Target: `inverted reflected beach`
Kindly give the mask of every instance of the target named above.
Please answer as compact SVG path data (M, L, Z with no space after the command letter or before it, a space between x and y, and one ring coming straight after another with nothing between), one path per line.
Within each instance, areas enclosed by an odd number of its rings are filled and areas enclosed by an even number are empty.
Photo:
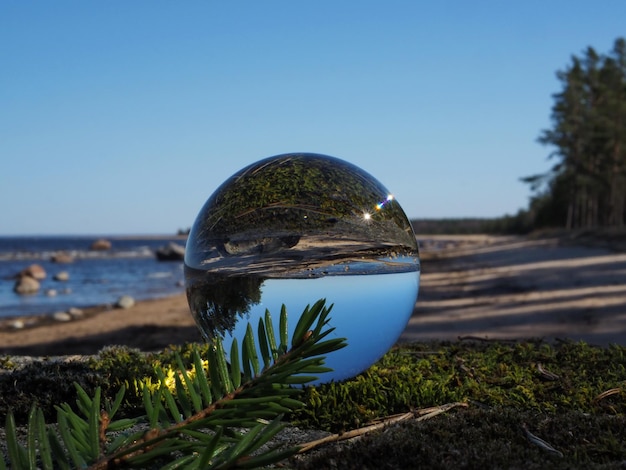
M267 308L277 323L282 304L287 307L291 335L304 308L322 298L333 306L330 316L335 337L347 337L347 347L328 356L325 363L335 371L320 376L320 382L350 378L366 369L383 355L395 342L407 324L417 298L420 265L417 243L408 219L396 200L381 183L359 168L336 158L314 154L287 154L262 160L245 168L231 177L210 197L200 212L190 232L185 257L185 272L187 295L191 311L204 337L209 341L218 336L223 338L227 352L234 337L241 343L248 321L255 328Z

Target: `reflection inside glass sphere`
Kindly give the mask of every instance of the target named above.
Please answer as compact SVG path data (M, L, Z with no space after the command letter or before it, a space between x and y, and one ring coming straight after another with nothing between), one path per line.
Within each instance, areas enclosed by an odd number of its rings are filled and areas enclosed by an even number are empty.
M319 382L349 378L368 368L392 346L404 329L413 310L418 293L420 264L417 243L409 221L398 203L382 184L358 167L336 158L314 154L287 154L261 160L239 171L219 187L201 209L188 238L185 257L186 290L191 311L204 337L209 340L218 336L223 338L227 352L234 337L240 344L249 321L255 330L259 320L268 308L277 323L282 304L287 307L291 337L299 316L307 305L323 297L332 308L330 326L336 328L332 336L347 338L348 347L329 354L325 363L334 370L320 376Z

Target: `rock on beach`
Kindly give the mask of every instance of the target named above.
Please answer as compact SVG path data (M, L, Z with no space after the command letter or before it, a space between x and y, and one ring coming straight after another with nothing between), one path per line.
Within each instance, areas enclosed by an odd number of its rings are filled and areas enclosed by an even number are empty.
M65 312L57 312L53 314L53 319L56 321L60 322L64 322L71 321L72 317L69 313Z
M84 316L84 311L81 309L74 307L73 307L68 310L69 315L74 318L80 318Z
M117 302L116 305L117 308L127 309L131 308L135 305L135 301L134 298L128 295L123 295L125 296L120 297Z
M16 330L22 329L26 326L24 322L20 319L16 319L10 323L10 327Z

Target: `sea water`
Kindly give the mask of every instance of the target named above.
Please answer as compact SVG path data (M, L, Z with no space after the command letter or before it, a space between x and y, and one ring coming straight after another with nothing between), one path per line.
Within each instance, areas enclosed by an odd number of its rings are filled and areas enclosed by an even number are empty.
M90 251L90 244L100 236L25 236L8 237L0 237L0 318L51 314L74 307L79 308L114 304L121 295L129 295L138 300L155 299L183 293L183 261L163 262L156 260L155 251L171 242L183 245L186 241L179 237L106 237L112 244L112 249L104 251ZM40 264L48 275L41 283L41 289L35 294L19 295L13 291L16 275L31 264ZM71 263L55 263L51 261L52 256L59 253L68 254L75 260ZM54 281L53 276L64 270L69 274L69 280L64 282ZM57 295L48 295L53 291Z

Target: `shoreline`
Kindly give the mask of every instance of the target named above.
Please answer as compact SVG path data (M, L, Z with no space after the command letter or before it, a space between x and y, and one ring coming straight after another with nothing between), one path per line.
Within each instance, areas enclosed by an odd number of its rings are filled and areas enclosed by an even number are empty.
M5 332L15 332L44 327L56 324L66 324L73 322L81 321L94 316L116 310L125 310L113 303L103 303L90 305L83 307L74 307L65 311L61 310L35 314L21 315L11 315L0 318L0 333ZM174 293L140 300L134 299L136 305L151 303L158 308L158 302L181 296L185 297L184 291L181 293ZM56 313L68 314L72 317L71 320L59 320L54 317ZM79 313L71 313L72 309ZM0 348L2 347L0 342Z
M0 328L0 355L60 356L77 354L86 355L95 354L104 347L114 345L125 345L145 351L154 351L163 349L172 344L203 341L189 310L185 293L168 297L137 302L133 307L126 309L112 307L87 309L83 318L65 322L51 320L30 328L6 330Z
M461 339L492 340L558 339L583 340L594 345L626 344L626 253L599 246L581 246L559 238L476 236L422 236L424 240L433 240L434 246L422 246L422 268L418 300L413 314L398 342L434 341L453 341ZM161 350L172 344L203 341L188 308L186 297L184 293L163 298L139 301L130 310L108 306L85 309L84 318L63 322L47 320L34 327L19 329L5 328L9 319L0 319L0 355L61 356L75 354L95 354L105 346L124 345L146 351Z

